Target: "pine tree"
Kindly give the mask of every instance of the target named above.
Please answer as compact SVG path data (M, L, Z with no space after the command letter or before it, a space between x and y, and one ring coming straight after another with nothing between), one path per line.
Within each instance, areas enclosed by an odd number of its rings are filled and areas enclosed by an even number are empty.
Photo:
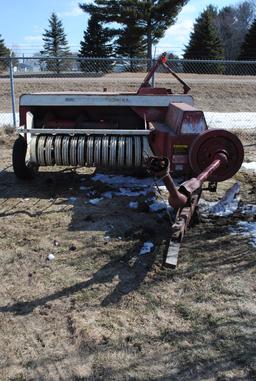
M186 59L200 59L215 60L219 60L223 59L224 55L223 47L217 31L216 27L214 23L214 16L215 8L209 6L201 14L196 20L194 26L194 30L191 34L189 43L185 50L184 57ZM185 70L192 72L201 73L205 72L206 69L195 63L185 63ZM207 67L207 72L214 73L221 72L223 68L222 65L210 63Z
M81 9L90 14L97 13L102 21L107 23L116 22L122 25L126 29L126 33L131 34L131 26L130 19L135 17L135 25L140 26L141 38L144 37L147 45L147 58L151 60L152 58L152 45L157 43L164 35L167 28L173 24L177 15L188 0L106 0L95 0L94 3L87 4L89 3L80 4ZM121 33L121 39L123 38Z
M241 60L256 60L256 18L255 18L248 31L242 44L239 56L237 57Z
M248 31L242 44L239 56L238 57L239 60L252 60L256 61L256 18L255 18ZM248 74L255 75L256 73L256 65L254 62L253 64L249 64L245 66L241 67L241 70L242 74Z
M58 19L57 15L53 12L49 20L49 30L45 29L45 31L43 34L43 38L44 44L43 49L40 53L44 56L54 57L54 59L40 60L43 62L45 62L47 70L51 71L55 71L58 73L69 68L71 62L62 57L70 56L70 53L67 40L62 23L62 21Z
M131 21L129 24L119 31L117 40L115 41L116 49L117 54L123 57L129 57L130 59L142 57L145 57L146 51L146 47L145 40L141 31L141 28Z
M98 16L93 13L89 19L87 28L84 32L83 40L80 42L80 46L79 57L84 58L93 58L91 57L100 58L109 58L112 54L112 46L110 40L112 35L111 31L107 28L103 28L100 21ZM108 71L110 67L110 61L103 61L105 62L94 60L80 60L80 66L83 71L91 72L98 71Z
M246 34L248 31L248 27L253 21L255 14L256 9L252 1L244 0L238 4L230 6L226 6L219 10L214 17L215 24L218 30L224 49L225 59L230 60L236 60L238 56L243 42Z
M145 57L146 53L146 42L144 37L143 32L137 22L136 17L130 17L127 21L127 25L123 28L118 31L118 37L115 42L115 47L116 45L115 51L117 55L124 58L128 58L130 61L128 65L126 65L126 70L131 71L139 71L141 68L141 60L136 61L136 58L140 58Z
M9 57L10 53L10 50L5 46L4 39L1 38L1 34L0 36L0 70L5 70L7 68L8 64L8 60L3 59L6 57Z

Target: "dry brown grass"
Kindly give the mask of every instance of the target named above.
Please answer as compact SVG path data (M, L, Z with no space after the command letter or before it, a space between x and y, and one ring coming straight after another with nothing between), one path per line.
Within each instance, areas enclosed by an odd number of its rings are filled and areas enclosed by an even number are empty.
M127 207L130 199L123 197L106 200L98 206L87 204L88 196L80 188L82 176L86 178L85 185L92 185L90 178L91 170L80 170L76 173L53 173L44 170L33 182L20 182L13 176L12 169L0 173L0 261L0 377L1 381L14 381L151 380L164 381L219 380L256 380L255 303L256 259L255 250L244 237L230 235L229 228L244 216L236 215L231 218L217 218L204 220L188 232L181 249L179 267L175 271L162 268L161 263L169 235L169 221L142 210L134 211ZM235 177L242 182L242 202L256 202L255 190L256 184L255 177L241 172ZM11 147L15 135L0 132L1 168L10 165ZM143 242L149 239L156 243L154 252L144 257L138 257L137 253ZM235 181L231 181L220 184L219 195ZM94 185L97 197L104 189L100 183ZM55 260L51 262L46 260L49 253L55 254ZM70 196L78 197L74 205L68 202ZM106 234L111 236L110 242L103 239ZM54 240L59 240L60 246L54 246Z
M251 112L255 111L255 102L256 82L254 77L250 77L207 75L199 75L184 74L180 75L188 82L192 89L190 93L194 96L196 105L205 111L226 112ZM18 110L18 101L20 95L28 92L53 91L102 91L104 87L111 91L137 91L146 73L117 73L94 78L59 78L15 78L15 84L16 106ZM0 99L0 112L11 112L10 85L8 79L0 79L1 90ZM182 92L183 90L171 76L167 74L162 74L157 77L156 85L167 87L171 87L174 91Z

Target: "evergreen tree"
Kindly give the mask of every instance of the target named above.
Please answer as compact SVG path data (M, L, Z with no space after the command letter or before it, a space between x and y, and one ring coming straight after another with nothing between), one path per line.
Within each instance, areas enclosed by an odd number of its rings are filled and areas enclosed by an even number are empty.
M225 59L230 60L236 60L238 56L243 42L246 34L248 31L248 26L252 23L255 16L255 11L256 9L252 1L246 0L238 4L230 6L226 6L219 10L214 16L215 24L217 28L224 48L224 53Z
M119 56L126 57L132 59L134 58L145 57L146 51L146 44L145 39L141 30L141 27L137 25L134 21L130 19L127 24L124 28L119 30L117 39L115 42L116 48L116 52Z
M87 28L84 32L83 40L80 42L80 46L79 57L84 58L93 58L91 57L100 58L109 58L112 54L112 46L110 40L112 36L112 32L107 28L103 28L97 14L92 14L89 19ZM95 60L80 60L80 66L83 71L90 71L88 72L97 71L108 71L111 65L109 60L104 62Z
M126 71L139 71L143 66L141 60L136 60L136 58L140 58L145 57L146 53L146 42L142 31L140 26L139 26L135 15L129 18L124 28L120 29L117 33L118 37L115 42L116 47L115 51L117 55L129 59L130 61L128 65L126 65Z
M138 34L137 37L144 38L147 46L147 58L151 60L152 58L152 45L157 43L164 35L166 29L174 23L177 15L188 0L105 0L95 0L94 3L87 4L89 3L80 4L81 9L90 14L98 14L102 21L107 23L112 22L116 22L122 25L125 29L125 33L131 35L131 24L130 20L134 19L134 25L141 27L137 30ZM122 41L127 42L127 37L123 38L123 32L120 32L121 44Z
M241 47L240 53L238 58L241 60L256 60L256 18L255 18L248 31L246 35L243 43Z
M243 43L241 47L240 53L238 57L239 60L252 60L256 61L256 18L255 18L246 35ZM253 64L249 64L245 66L243 66L242 70L243 74L251 74L255 75L256 73L256 65L255 63Z
M201 14L196 20L194 25L194 29L190 36L190 40L188 46L186 46L184 56L185 59L199 59L216 60L220 60L224 58L224 54L223 47L216 28L214 21L215 8L209 5ZM201 73L205 72L201 66L195 63L187 63L184 65L186 71ZM223 67L219 64L214 64L210 63L207 67L207 72L213 73L217 73L222 71Z
M1 38L1 34L0 36L0 70L5 70L7 68L8 64L8 60L3 59L10 56L10 50L5 46L4 39Z
M43 34L43 40L44 42L43 49L40 53L44 56L54 57L54 59L48 59L46 60L42 59L41 61L45 63L47 70L51 71L55 71L58 73L69 68L71 64L71 62L62 57L70 56L70 53L67 40L62 23L62 21L58 19L57 15L53 12L49 20L49 30L45 29L45 31Z

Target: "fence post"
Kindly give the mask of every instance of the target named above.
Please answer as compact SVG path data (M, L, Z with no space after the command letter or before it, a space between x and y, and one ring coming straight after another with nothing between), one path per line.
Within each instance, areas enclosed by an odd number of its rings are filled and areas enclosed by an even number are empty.
M155 87L155 71L152 76L151 85L153 87ZM154 57L151 61L151 67L153 67L153 65L154 65L156 61Z
M9 67L10 83L11 97L12 101L12 105L13 123L14 127L16 127L16 117L15 100L14 84L13 71L12 61L12 57L10 54L9 59Z

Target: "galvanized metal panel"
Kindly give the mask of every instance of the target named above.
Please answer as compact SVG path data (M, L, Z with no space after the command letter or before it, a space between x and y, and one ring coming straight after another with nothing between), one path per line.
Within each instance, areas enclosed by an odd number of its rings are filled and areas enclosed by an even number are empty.
M65 94L50 93L48 94L25 94L20 97L20 106L75 106L119 106L142 107L168 107L169 103L173 103L184 102L193 105L193 98L189 95L174 95L158 96L122 95L118 95L106 94L102 95L76 94L69 93Z

